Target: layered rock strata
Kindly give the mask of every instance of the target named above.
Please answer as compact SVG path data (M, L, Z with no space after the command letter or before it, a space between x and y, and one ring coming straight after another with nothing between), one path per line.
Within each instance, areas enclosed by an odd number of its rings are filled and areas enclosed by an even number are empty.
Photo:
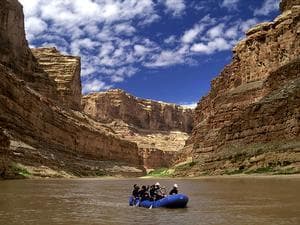
M116 161L125 162L130 164L137 165L141 163L138 154L138 150L136 144L116 138L109 129L78 112L65 110L61 108L45 97L34 92L12 74L7 71L5 67L0 66L1 81L0 88L0 125L7 130L16 141L21 141L34 148L38 151L47 149L51 152L61 152L78 155L82 155L92 159Z
M64 86L66 92L74 94L66 97L66 101L60 102L61 98L57 91L62 91L52 79L52 64L47 68L45 60L40 67L28 47L24 34L22 7L16 0L3 0L1 4L1 25L5 25L5 29L1 26L1 41L9 41L9 45L5 45L8 51L0 51L0 75L1 79L0 86L0 125L5 131L10 140L10 146L8 160L14 163L9 166L16 172L25 173L19 164L26 166L33 174L46 173L42 176L47 176L47 171L58 171L52 176L62 176L66 174L78 176L103 175L115 174L138 175L143 174L142 161L136 144L119 138L109 128L78 111L71 110L67 102L78 104L78 90L80 86L78 76L79 59L65 56L59 56L57 52L52 52L55 58L53 61L61 59L65 61L61 64L57 62L57 68L61 73L66 72L75 79ZM35 79L36 70L40 70L40 75L44 79ZM28 69L27 63L36 65L36 69ZM60 69L65 62L69 63L64 70ZM51 95L44 90L54 90ZM76 89L68 92L68 88Z
M124 121L127 124L146 130L156 130L165 131L176 130L188 133L191 133L193 120L192 115L193 111L189 109L173 104L138 98L131 95L119 89L115 89L105 92L95 93L84 96L82 100L83 107L85 112L100 121L107 122L111 122L117 119Z
M65 107L80 111L81 107L81 87L80 74L81 66L80 57L69 56L60 54L56 48L38 48L32 49L33 55L37 58L38 62L43 70L48 73L49 77L53 79L56 83L56 87L59 94L60 101Z
M172 164L175 153L174 151L163 151L159 149L155 148L139 148L140 154L143 159L143 163L146 169L166 168L169 168Z
M105 92L90 94L83 97L82 102L84 111L93 118L99 121L104 122L116 132L121 138L135 142L138 146L140 150L140 154L144 160L144 165L147 169L152 168L165 167L171 165L171 159L175 152L184 147L186 141L192 128L193 120L193 110L172 104L137 98L121 90L118 89Z
M260 24L249 30L245 39L238 43L234 50L233 60L216 79L212 81L210 93L199 102L195 114L195 126L192 135L187 144L193 146L192 156L194 161L192 168L185 169L186 173L191 175L200 174L215 174L236 172L259 171L259 167L265 169L276 170L284 166L299 172L299 110L300 106L299 93L299 83L300 23L300 5L295 1L283 1L281 7L284 12L272 22ZM178 168L178 174L186 174ZM177 158L183 158L180 154Z

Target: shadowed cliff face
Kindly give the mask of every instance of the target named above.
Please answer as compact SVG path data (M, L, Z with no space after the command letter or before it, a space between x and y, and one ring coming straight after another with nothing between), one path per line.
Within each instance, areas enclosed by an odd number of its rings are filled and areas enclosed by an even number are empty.
M89 176L115 174L138 175L143 174L142 161L136 144L119 138L107 127L100 123L93 120L79 111L74 111L69 108L80 110L81 86L79 77L80 63L79 58L60 55L57 51L53 51L46 58L42 50L35 50L35 54L39 57L40 65L31 52L27 45L24 32L22 7L16 0L1 0L0 5L0 43L6 42L0 50L0 125L8 135L11 143L8 154L1 152L0 155L7 159L5 163L15 162L9 167L17 173L23 171L17 163L24 164L31 174L39 176ZM56 75L50 72L46 66L47 62L57 62ZM1 132L0 137L4 137Z
M234 50L233 60L212 83L210 93L199 102L195 112L195 127L187 144L193 146L192 155L194 162L192 168L182 170L178 169L178 174L214 174L247 172L260 170L260 167L275 170L287 169L291 171L299 171L299 153L295 150L299 149L299 112L300 104L299 95L300 15L300 6L298 1L283 1L281 5L282 14L272 22L259 24L248 31L245 39L238 43ZM179 160L185 160L187 154L183 152L178 155Z
M49 79L48 74L43 71L40 67L32 53L29 48L27 41L25 37L24 24L24 17L21 4L16 0L1 0L0 5L0 63L4 65L8 68L12 70L19 78L27 82L28 86L44 95L44 96L57 100L56 84L53 80Z
M1 16L0 25L0 39L1 43L0 48L1 55L0 60L3 64L22 70L32 71L35 63L31 63L32 55L28 47L27 42L25 38L24 25L24 16L22 12L22 7L17 0L2 0L0 3L0 12ZM11 27L14 26L14 29Z

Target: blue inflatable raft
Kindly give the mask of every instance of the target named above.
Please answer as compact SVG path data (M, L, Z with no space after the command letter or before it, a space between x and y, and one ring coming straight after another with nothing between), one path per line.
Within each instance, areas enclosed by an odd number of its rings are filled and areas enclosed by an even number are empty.
M170 195L163 198L159 200L155 201L148 201L150 200L140 201L139 199L135 199L131 196L129 199L129 205L132 206L136 206L148 208L157 208L161 207L172 208L182 208L186 207L187 204L189 199L188 198L186 195L181 194L178 194L174 195Z

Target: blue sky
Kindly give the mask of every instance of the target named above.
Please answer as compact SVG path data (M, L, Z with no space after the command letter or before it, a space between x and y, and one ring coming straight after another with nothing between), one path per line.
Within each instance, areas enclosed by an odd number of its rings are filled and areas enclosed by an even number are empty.
M187 105L193 105L204 95L208 93L211 81L231 59L231 48L244 36L244 32L252 26L260 22L272 20L279 14L278 10L279 0L118 0L20 0L24 7L25 19L25 27L29 43L32 47L55 46L62 52L67 54L78 55L82 57L82 79L83 93L102 91L112 88L120 88L138 97L146 98Z

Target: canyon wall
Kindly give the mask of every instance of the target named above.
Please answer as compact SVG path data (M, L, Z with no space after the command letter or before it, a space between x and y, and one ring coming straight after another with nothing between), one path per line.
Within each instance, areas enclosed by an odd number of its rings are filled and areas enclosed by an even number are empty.
M139 148L140 154L143 159L143 163L145 167L145 168L150 169L163 168L167 168L171 166L172 165L172 161L174 157L175 153L174 151L163 151L159 149L155 148Z
M10 146L8 160L14 163L9 167L16 171L20 171L18 163L26 166L34 173L52 171L58 171L54 176L62 176L66 174L78 176L88 176L114 174L139 175L143 174L142 160L135 143L120 139L112 132L111 128L93 120L81 112L72 110L68 107L79 110L80 93L80 81L79 77L80 61L78 57L61 56L55 49L45 49L35 50L35 54L40 60L36 60L26 42L24 31L22 7L16 0L5 0L0 3L1 14L0 18L1 42L9 42L5 50L1 49L0 54L0 126L10 139Z
M106 122L110 122L116 119L119 119L130 125L132 125L141 129L167 131L172 130L176 130L188 133L191 133L193 120L192 115L193 111L189 109L173 104L164 103L151 100L137 98L119 89L111 90L105 92L95 93L84 96L82 100L83 107L85 112L100 121Z
M190 167L184 167L176 172L180 175L219 174L269 170L278 170L299 171L299 165L300 157L298 152L299 146L299 110L300 106L299 93L300 17L300 6L298 1L281 1L282 14L272 22L259 24L248 31L245 39L239 42L235 48L232 63L228 65L218 77L212 81L210 93L199 102L195 112L195 127L190 138L186 143L193 148L192 152L193 162ZM186 154L183 152L178 155L179 161L184 161Z
M193 125L193 110L176 105L139 98L133 96L121 90L118 89L105 92L95 93L84 96L82 100L83 107L83 111L98 121L104 122L115 131L116 135L123 139L137 143L140 150L140 154L143 158L144 166L149 169L151 168L166 167L171 164L171 159L175 152L184 147L185 143L189 136Z

